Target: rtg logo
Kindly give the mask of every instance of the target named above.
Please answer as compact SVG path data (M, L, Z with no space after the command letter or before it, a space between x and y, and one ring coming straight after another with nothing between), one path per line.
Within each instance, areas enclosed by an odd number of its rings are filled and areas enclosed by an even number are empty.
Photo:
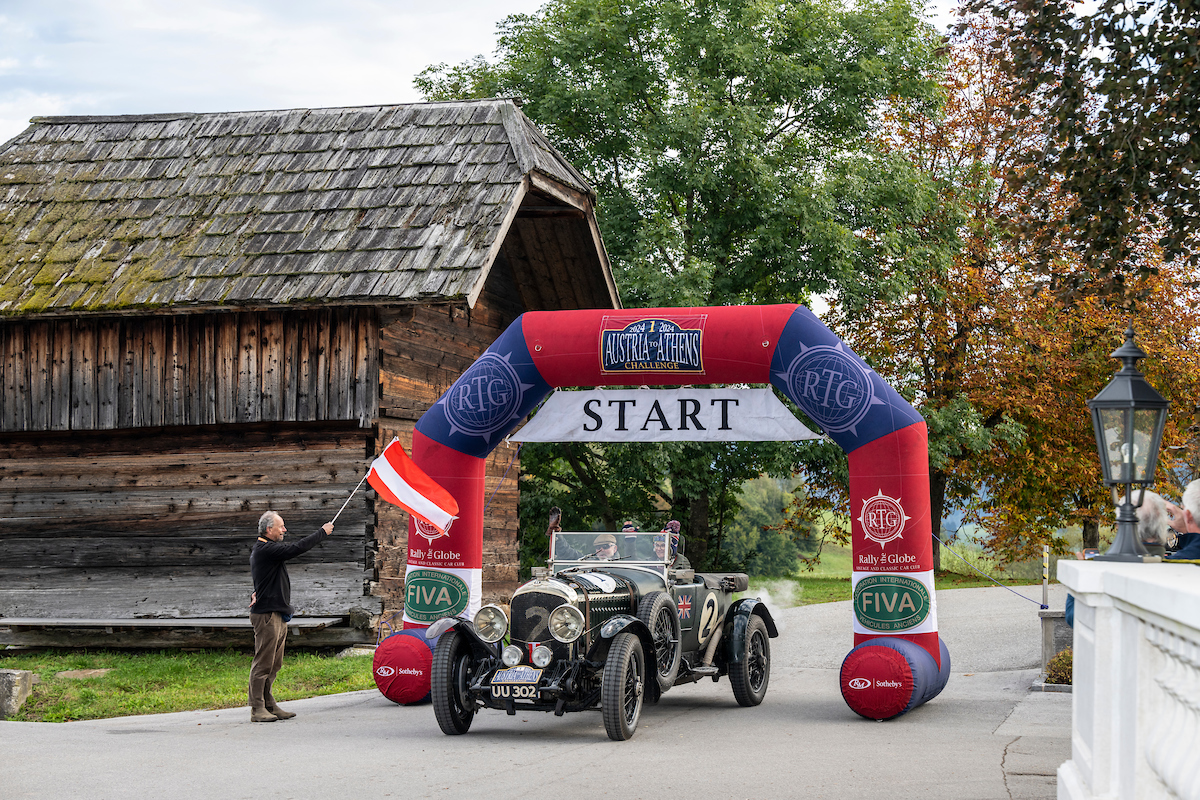
M785 373L776 373L778 378L786 382L790 395L826 432L835 433L849 432L857 437L856 426L862 421L872 406L884 402L875 397L870 373L840 342L834 346L823 345L810 347L800 346L800 354L794 358Z
M491 435L505 427L518 413L522 403L524 389L531 388L532 384L522 384L514 367L509 363L512 355L503 356L488 352L475 361L438 402L443 408L450 426L451 435L459 432L483 438L490 443Z
M899 500L885 495L880 490L877 495L863 501L863 506L859 521L865 535L882 546L901 537L906 523L910 518L904 512Z

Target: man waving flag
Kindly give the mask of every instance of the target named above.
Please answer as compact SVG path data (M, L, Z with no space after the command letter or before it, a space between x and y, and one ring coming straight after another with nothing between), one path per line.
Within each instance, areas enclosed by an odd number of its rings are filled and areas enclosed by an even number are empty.
M367 479L381 498L406 510L411 514L433 526L443 534L457 517L459 506L454 497L419 468L406 453L398 439L393 439L380 456L373 461Z

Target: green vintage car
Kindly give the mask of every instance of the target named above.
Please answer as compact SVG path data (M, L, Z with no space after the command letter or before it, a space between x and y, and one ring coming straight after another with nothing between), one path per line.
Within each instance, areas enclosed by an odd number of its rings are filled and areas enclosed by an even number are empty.
M736 701L743 706L759 705L766 693L770 670L770 639L779 635L767 607L756 598L732 599L734 593L748 590L748 578L743 573L700 573L676 568L658 533L612 534L557 532L552 537L549 567L536 569L533 579L516 590L509 606L486 605L469 621L449 617L428 628L428 637L436 639L431 676L432 703L440 729L450 735L466 733L479 709L548 711L557 715L600 707L609 738L628 740L636 729L644 703L654 703L673 686L728 675Z

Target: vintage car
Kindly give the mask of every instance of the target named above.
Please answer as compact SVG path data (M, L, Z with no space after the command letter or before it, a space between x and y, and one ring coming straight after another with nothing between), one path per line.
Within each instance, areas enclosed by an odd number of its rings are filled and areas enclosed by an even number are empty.
M431 672L431 697L437 721L444 734L466 734L479 709L552 711L557 715L600 707L607 735L614 740L628 740L634 733L645 701L653 704L672 686L728 675L736 701L743 706L759 705L766 693L770 670L770 639L779 635L767 607L756 598L732 599L734 593L748 590L745 573L695 573L690 569L675 569L658 533L612 534L557 532L552 536L549 568L536 568L534 577L515 592L509 606L485 605L471 621L454 618L442 619L428 629L429 639L437 638ZM615 555L606 559L594 544L599 539L616 541Z

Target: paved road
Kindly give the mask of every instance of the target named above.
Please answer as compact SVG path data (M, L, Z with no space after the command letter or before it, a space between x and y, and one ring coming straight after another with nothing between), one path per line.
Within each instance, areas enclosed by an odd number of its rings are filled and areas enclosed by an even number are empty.
M846 603L785 609L777 613L783 630L774 643L771 683L765 703L751 710L737 707L727 681L679 687L644 712L635 739L621 744L607 740L598 711L571 715L480 713L466 737L442 736L429 706L396 707L373 690L287 703L300 716L287 722L251 725L247 709L193 712L62 724L0 722L0 798L121 798L381 798L509 798L569 794L589 798L768 797L984 800L1055 798L1054 771L1069 755L1071 695L1029 692L1041 657L1037 606L996 588L945 591L938 594L939 623L953 660L951 680L939 698L886 724L863 720L849 711L838 693L836 671L850 644L850 609ZM1062 607L1062 589L1057 586L1050 607ZM1039 599L1040 588L1022 591Z

